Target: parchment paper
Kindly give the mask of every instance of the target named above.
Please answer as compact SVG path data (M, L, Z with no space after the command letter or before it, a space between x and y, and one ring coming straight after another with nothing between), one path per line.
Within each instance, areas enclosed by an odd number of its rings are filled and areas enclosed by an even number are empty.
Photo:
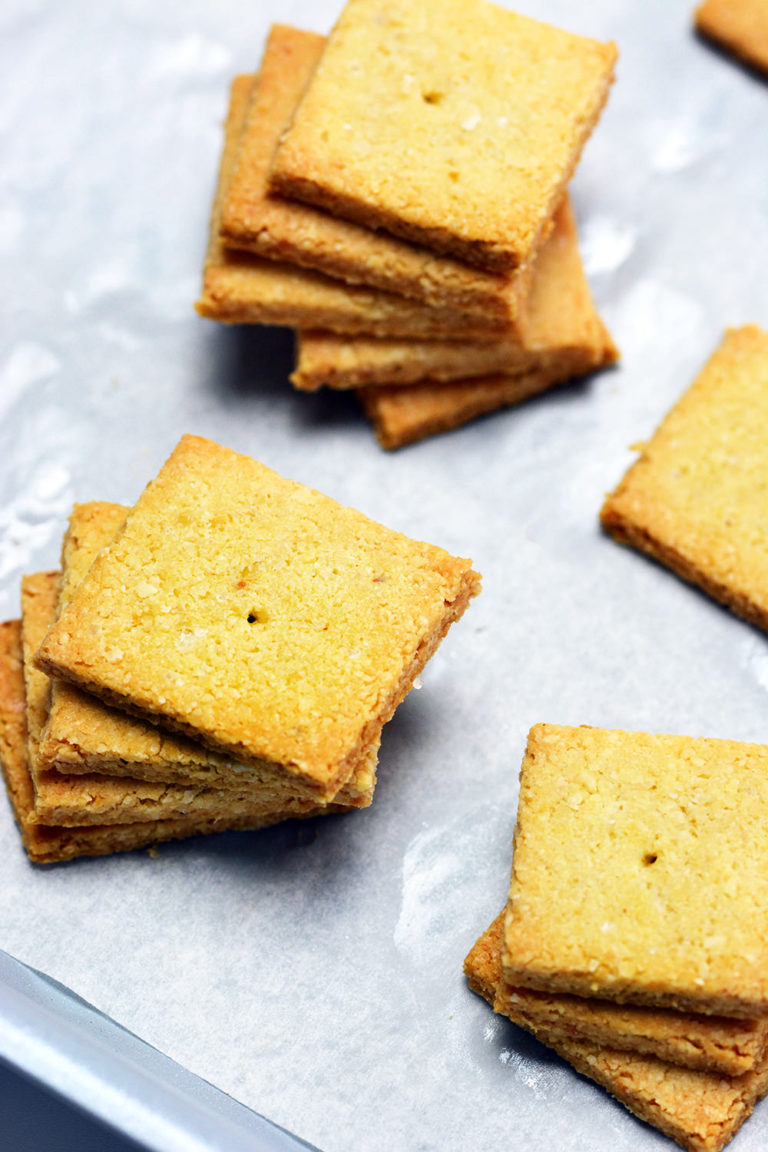
M644 1150L671 1145L467 992L461 970L463 956L504 902L509 872L519 765L529 725L542 720L768 741L768 650L765 637L656 566L601 536L596 511L631 460L630 444L647 436L694 376L729 324L768 322L768 84L695 38L685 0L521 0L521 11L620 44L618 80L572 186L591 284L624 357L616 370L393 455L380 451L352 396L295 394L288 386L292 339L283 330L218 328L193 314L229 79L257 66L268 23L277 19L326 32L338 12L337 3L111 0L102 3L6 0L0 15L3 78L0 228L5 305L0 320L0 617L17 615L20 574L56 566L65 519L73 500L133 501L185 430L215 438L416 537L473 557L485 586L383 735L379 789L370 811L251 835L228 835L46 869L29 866L5 802L0 803L0 947L54 976L183 1065L329 1152L465 1152L469 1149ZM732 1147L755 1152L768 1142L768 1109L761 1107Z

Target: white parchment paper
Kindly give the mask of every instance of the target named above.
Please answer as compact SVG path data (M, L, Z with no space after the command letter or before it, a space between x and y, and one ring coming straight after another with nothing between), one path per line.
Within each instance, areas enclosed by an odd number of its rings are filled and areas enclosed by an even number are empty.
M727 324L768 321L768 84L695 38L686 0L520 0L523 12L620 44L618 81L572 186L591 284L624 357L617 370L392 455L380 451L352 396L295 394L289 386L291 336L279 330L218 328L193 314L229 79L257 66L267 26L276 19L326 31L337 15L337 3L149 0L6 1L0 14L4 95L0 111L0 246L4 292L0 354L0 617L17 615L20 574L56 565L65 519L73 500L133 501L185 430L214 438L418 538L475 558L485 590L452 632L383 736L379 789L369 812L250 835L228 835L48 869L28 865L6 804L0 802L0 947L54 976L190 1069L329 1152L465 1152L469 1149L644 1150L670 1145L466 991L462 958L505 900L521 756L529 725L542 720L768 741L768 648L764 637L661 569L601 536L598 506L633 457L628 445L648 435L709 355ZM732 1147L755 1152L768 1142L768 1109L761 1107Z

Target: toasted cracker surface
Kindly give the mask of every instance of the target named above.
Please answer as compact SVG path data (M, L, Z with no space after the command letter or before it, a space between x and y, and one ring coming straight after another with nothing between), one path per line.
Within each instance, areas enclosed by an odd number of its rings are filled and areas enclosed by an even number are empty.
M373 386L359 389L358 397L382 447L388 449L396 449L433 435L451 430L483 415L519 403L573 376L572 363L569 359L561 369L555 362L549 370L507 376L500 374L438 384L431 382L406 388L398 386Z
M768 1012L768 840L764 833L768 809L768 747L732 741L541 724L531 730L521 770L520 796L503 959L505 979L511 984L633 1003L733 1016L756 1016Z
M204 794L210 788L226 789L229 794L217 801L225 806L234 796L256 790L262 802L285 810L299 803L293 779L266 766L254 768L207 749L202 745L118 710L72 684L55 678L50 684L50 708L38 751L40 767L66 774L81 773L131 777L140 780L184 785L186 790ZM129 508L99 501L74 506L62 548L63 567L59 608L67 604L101 550L109 545L122 527ZM375 760L366 755L335 795L334 804L364 807L371 803L375 781Z
M67 775L42 767L39 753L42 734L47 727L50 679L33 665L32 658L55 618L59 579L58 573L42 573L25 577L22 583L22 627L28 739L28 763L35 791L34 816L39 823L70 826L164 820L194 815L225 820L251 817L256 826L263 819L277 814L282 819L318 808L312 801L278 788L273 780L257 781L235 788L208 788L191 780L181 783L153 783L123 775L114 777L104 774ZM123 715L94 699L90 715L102 709L111 713L110 726L130 757L122 726ZM366 754L365 767L369 783L366 794L355 796L356 806L363 806L372 799L377 748ZM344 804L344 786L333 799L336 810ZM125 717L125 725L132 726L132 720ZM80 720L87 724L89 714Z
M21 630L21 620L14 620L0 624L0 767L25 850L34 863L64 862L82 856L94 856L147 847L161 842L232 829L251 830L279 822L284 816L275 814L255 822L250 818L226 819L194 816L162 821L100 826L74 827L49 826L38 823L34 811L34 789L28 763ZM324 814L329 811L328 806L315 814Z

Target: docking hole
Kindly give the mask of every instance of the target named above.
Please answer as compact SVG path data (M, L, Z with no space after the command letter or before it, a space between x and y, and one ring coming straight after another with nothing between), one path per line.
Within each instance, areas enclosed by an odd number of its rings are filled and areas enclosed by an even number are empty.
M649 852L644 855L642 859L643 864L647 866L654 864L657 861L658 857L656 853L651 853Z

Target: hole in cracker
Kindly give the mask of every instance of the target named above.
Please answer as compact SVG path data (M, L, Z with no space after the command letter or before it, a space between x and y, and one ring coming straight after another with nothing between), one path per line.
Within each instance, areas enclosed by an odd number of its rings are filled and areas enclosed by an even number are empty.
M657 861L658 857L657 853L648 852L643 855L642 861L644 865L649 866L653 864Z
M432 90L429 90L421 93L423 102L432 105L437 105L441 103L444 98L444 93Z
M265 609L259 608L252 608L249 612L246 619L249 624L262 623L266 623L268 620L268 614Z

